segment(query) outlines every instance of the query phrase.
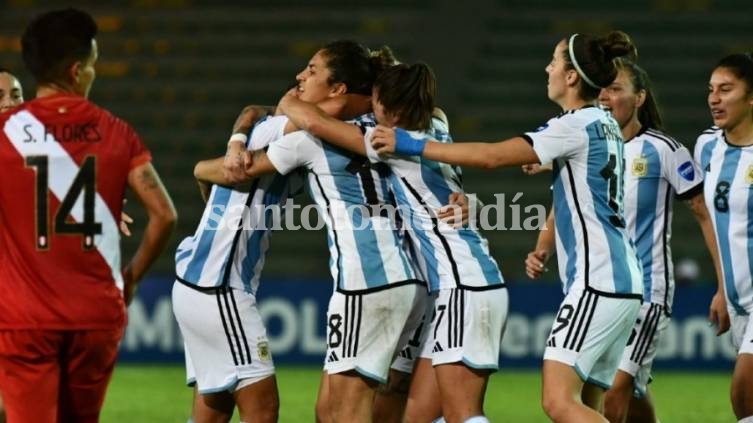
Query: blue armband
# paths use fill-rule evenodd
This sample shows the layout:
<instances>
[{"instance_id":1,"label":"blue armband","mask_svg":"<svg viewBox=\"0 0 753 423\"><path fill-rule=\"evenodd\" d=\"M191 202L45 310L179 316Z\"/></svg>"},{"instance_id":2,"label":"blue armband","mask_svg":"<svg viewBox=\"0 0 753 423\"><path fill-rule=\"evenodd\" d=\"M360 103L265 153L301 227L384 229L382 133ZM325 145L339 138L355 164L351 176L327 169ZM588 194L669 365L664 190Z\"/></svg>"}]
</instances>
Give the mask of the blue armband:
<instances>
[{"instance_id":1,"label":"blue armband","mask_svg":"<svg viewBox=\"0 0 753 423\"><path fill-rule=\"evenodd\" d=\"M395 128L395 153L400 155L411 156L418 156L422 155L428 140L427 138L415 139L406 131L400 128Z\"/></svg>"}]
</instances>

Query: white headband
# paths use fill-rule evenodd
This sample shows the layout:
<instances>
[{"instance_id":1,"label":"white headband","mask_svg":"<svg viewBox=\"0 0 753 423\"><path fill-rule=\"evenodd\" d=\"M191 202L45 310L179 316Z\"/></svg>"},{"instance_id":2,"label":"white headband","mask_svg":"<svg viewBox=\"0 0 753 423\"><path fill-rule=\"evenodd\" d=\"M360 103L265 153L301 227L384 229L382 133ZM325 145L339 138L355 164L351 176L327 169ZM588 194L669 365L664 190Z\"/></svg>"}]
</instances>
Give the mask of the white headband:
<instances>
[{"instance_id":1,"label":"white headband","mask_svg":"<svg viewBox=\"0 0 753 423\"><path fill-rule=\"evenodd\" d=\"M601 89L602 88L589 79L580 67L576 59L574 51L574 43L575 37L579 34L573 34L570 38L568 44L568 48L569 56L574 67L579 76L590 86L597 89Z\"/></svg>"}]
</instances>

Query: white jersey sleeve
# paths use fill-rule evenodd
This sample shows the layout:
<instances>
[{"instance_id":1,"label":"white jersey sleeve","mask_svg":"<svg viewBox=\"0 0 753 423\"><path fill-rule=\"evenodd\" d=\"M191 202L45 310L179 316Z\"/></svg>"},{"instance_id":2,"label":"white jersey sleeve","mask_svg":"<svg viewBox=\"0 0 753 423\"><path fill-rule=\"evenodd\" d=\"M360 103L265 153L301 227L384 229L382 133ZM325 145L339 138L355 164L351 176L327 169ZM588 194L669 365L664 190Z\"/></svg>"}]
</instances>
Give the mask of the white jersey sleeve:
<instances>
[{"instance_id":1,"label":"white jersey sleeve","mask_svg":"<svg viewBox=\"0 0 753 423\"><path fill-rule=\"evenodd\" d=\"M266 154L277 171L284 175L299 167L305 167L315 155L321 149L319 141L305 131L297 131L289 134L270 144Z\"/></svg>"},{"instance_id":2,"label":"white jersey sleeve","mask_svg":"<svg viewBox=\"0 0 753 423\"><path fill-rule=\"evenodd\" d=\"M583 126L575 124L580 123L570 118L572 114L564 114L557 117L550 119L546 124L535 131L525 133L525 136L532 142L532 146L539 158L541 164L546 164L551 162L555 159L570 159L577 151L585 149L585 143L588 138L583 135Z\"/></svg>"},{"instance_id":3,"label":"white jersey sleeve","mask_svg":"<svg viewBox=\"0 0 753 423\"><path fill-rule=\"evenodd\" d=\"M674 150L666 149L662 161L662 175L672 186L677 195L681 195L699 186L703 181L703 173L697 163L695 163L686 147L682 146Z\"/></svg>"},{"instance_id":4,"label":"white jersey sleeve","mask_svg":"<svg viewBox=\"0 0 753 423\"><path fill-rule=\"evenodd\" d=\"M286 125L289 120L286 116L283 115L279 116L273 116L266 119L255 127L252 133L248 146L248 150L259 150L265 148L273 141L282 138L284 135L284 130Z\"/></svg>"},{"instance_id":5,"label":"white jersey sleeve","mask_svg":"<svg viewBox=\"0 0 753 423\"><path fill-rule=\"evenodd\" d=\"M702 133L697 139L694 149L694 161L704 173L707 172L706 166L710 163L704 163L710 156L709 149L714 146L709 144L716 141L719 137L722 137L722 132L718 127L713 126Z\"/></svg>"},{"instance_id":6,"label":"white jersey sleeve","mask_svg":"<svg viewBox=\"0 0 753 423\"><path fill-rule=\"evenodd\" d=\"M371 142L375 129L376 128L365 128L364 136L364 140L366 151L366 155L370 162L375 163L381 162L383 160L372 146Z\"/></svg>"}]
</instances>

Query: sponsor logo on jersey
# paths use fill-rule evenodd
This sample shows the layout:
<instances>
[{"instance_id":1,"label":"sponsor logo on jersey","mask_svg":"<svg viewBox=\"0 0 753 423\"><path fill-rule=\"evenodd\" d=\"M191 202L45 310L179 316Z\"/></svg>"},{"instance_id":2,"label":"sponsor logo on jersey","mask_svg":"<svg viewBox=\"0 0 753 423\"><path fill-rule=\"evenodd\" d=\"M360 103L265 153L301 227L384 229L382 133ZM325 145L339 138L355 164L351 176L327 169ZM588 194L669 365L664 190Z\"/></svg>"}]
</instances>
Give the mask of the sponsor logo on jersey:
<instances>
[{"instance_id":1,"label":"sponsor logo on jersey","mask_svg":"<svg viewBox=\"0 0 753 423\"><path fill-rule=\"evenodd\" d=\"M679 166L677 170L681 177L688 181L693 181L695 176L693 164L689 161L686 161Z\"/></svg>"},{"instance_id":2,"label":"sponsor logo on jersey","mask_svg":"<svg viewBox=\"0 0 753 423\"><path fill-rule=\"evenodd\" d=\"M642 157L635 158L632 163L631 169L632 171L632 175L636 177L643 177L647 175L648 171L648 162L645 157L641 156Z\"/></svg>"}]
</instances>

